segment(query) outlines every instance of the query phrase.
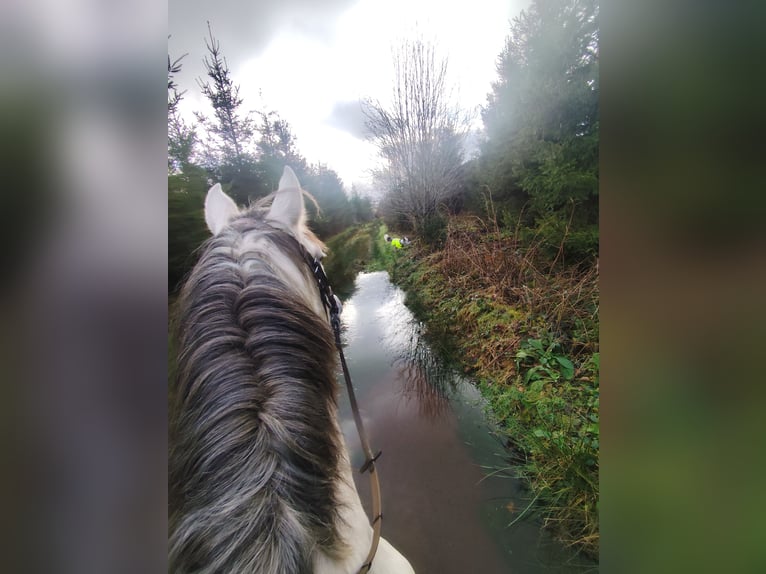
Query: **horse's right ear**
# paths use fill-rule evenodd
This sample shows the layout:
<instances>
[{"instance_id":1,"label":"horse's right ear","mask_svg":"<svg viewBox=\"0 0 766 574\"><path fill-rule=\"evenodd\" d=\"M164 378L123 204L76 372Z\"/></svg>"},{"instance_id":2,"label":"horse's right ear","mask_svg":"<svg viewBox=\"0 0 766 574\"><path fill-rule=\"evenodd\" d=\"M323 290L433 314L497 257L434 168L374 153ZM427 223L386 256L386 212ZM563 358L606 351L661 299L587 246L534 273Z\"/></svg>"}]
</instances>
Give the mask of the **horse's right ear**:
<instances>
[{"instance_id":1,"label":"horse's right ear","mask_svg":"<svg viewBox=\"0 0 766 574\"><path fill-rule=\"evenodd\" d=\"M220 184L215 184L208 192L205 201L205 220L208 227L211 232L216 235L226 226L231 219L239 214L239 209L234 201L227 195L223 191Z\"/></svg>"},{"instance_id":2,"label":"horse's right ear","mask_svg":"<svg viewBox=\"0 0 766 574\"><path fill-rule=\"evenodd\" d=\"M288 226L296 235L301 232L305 221L305 215L302 191L297 177L293 171L289 166L285 166L284 170L279 182L279 187L275 194L274 199L268 214L267 218L280 222Z\"/></svg>"}]
</instances>

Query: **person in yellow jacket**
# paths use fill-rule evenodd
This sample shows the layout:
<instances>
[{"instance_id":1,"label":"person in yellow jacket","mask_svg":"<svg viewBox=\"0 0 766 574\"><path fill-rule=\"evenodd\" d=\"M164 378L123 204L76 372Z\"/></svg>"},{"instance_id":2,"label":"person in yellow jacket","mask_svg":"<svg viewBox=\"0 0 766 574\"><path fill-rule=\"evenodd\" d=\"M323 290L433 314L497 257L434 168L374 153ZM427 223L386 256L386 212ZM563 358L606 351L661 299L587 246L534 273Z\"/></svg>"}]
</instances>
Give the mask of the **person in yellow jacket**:
<instances>
[{"instance_id":1,"label":"person in yellow jacket","mask_svg":"<svg viewBox=\"0 0 766 574\"><path fill-rule=\"evenodd\" d=\"M392 246L397 249L401 249L402 247L402 243L400 239L398 238L393 238L391 242Z\"/></svg>"}]
</instances>

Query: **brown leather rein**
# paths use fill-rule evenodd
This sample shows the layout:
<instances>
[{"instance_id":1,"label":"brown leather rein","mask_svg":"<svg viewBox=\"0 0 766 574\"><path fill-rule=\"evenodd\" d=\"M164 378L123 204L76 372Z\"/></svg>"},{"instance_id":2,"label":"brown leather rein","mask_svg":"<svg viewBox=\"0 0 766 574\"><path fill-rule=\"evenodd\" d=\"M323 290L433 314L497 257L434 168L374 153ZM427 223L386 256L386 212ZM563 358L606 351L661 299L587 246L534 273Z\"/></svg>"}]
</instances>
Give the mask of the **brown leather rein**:
<instances>
[{"instance_id":1,"label":"brown leather rein","mask_svg":"<svg viewBox=\"0 0 766 574\"><path fill-rule=\"evenodd\" d=\"M323 303L329 313L335 340L335 344L338 351L349 398L357 430L366 461L358 471L362 473L369 472L371 487L373 520L371 522L373 529L373 537L370 549L364 563L359 570L359 574L366 574L371 568L380 541L382 521L381 496L379 479L375 463L382 454L382 450L373 455L366 432L364 428L353 386L343 351L341 339L340 322L341 307L337 298L333 292L321 263L304 250L305 257L317 282Z\"/></svg>"}]
</instances>

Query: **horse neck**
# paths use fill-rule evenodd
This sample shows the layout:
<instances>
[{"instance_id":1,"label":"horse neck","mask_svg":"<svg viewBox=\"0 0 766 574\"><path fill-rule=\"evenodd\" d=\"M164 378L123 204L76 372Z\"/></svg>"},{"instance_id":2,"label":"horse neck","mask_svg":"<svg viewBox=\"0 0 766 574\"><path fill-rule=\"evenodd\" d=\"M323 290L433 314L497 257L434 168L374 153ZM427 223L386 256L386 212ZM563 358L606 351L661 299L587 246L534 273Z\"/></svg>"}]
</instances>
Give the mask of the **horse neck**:
<instances>
[{"instance_id":1,"label":"horse neck","mask_svg":"<svg viewBox=\"0 0 766 574\"><path fill-rule=\"evenodd\" d=\"M347 499L360 508L337 423L334 339L325 316L306 302L312 287L298 265L301 253L282 233L266 237L232 230L210 241L182 293L181 348L171 463L172 514L171 551L172 570L251 571L256 563L259 573L308 571L317 553L337 561L349 551L340 515Z\"/></svg>"}]
</instances>

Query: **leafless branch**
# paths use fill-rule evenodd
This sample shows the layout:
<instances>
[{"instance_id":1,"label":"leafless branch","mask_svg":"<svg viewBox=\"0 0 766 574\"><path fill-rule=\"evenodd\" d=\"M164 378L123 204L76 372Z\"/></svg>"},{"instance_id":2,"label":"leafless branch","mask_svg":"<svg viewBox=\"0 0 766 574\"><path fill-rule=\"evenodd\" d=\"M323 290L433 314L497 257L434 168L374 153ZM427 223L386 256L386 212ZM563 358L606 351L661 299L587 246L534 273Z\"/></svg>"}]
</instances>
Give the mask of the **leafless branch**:
<instances>
[{"instance_id":1,"label":"leafless branch","mask_svg":"<svg viewBox=\"0 0 766 574\"><path fill-rule=\"evenodd\" d=\"M387 192L381 207L407 218L414 227L437 212L438 207L457 192L461 165L463 161L463 144L468 131L467 117L454 102L447 78L448 59L437 57L435 47L421 39L405 41L393 55L395 76L391 106L386 106L377 100L366 100L364 109L372 141L376 144L385 166L375 174Z\"/></svg>"}]
</instances>

